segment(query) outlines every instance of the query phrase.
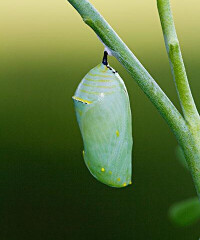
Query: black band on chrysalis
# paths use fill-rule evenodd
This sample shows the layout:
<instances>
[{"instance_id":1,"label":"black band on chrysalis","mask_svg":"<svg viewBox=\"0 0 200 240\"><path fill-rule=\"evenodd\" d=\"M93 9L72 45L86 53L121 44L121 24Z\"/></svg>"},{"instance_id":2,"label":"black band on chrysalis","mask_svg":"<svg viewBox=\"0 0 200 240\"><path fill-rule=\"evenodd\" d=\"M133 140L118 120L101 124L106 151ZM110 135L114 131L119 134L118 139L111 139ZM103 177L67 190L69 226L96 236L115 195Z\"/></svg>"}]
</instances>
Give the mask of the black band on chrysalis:
<instances>
[{"instance_id":1,"label":"black band on chrysalis","mask_svg":"<svg viewBox=\"0 0 200 240\"><path fill-rule=\"evenodd\" d=\"M107 66L108 65L108 61L107 57L108 55L107 51L104 51L104 54L102 63Z\"/></svg>"}]
</instances>

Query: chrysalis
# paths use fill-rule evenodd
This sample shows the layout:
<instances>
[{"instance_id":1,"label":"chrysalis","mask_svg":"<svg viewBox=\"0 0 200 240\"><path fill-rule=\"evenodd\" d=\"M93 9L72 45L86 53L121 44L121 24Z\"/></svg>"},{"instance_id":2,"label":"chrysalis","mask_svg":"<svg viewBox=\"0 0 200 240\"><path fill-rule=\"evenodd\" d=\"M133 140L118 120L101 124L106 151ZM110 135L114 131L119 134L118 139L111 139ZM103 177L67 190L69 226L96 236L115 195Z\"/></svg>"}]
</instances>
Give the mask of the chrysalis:
<instances>
[{"instance_id":1,"label":"chrysalis","mask_svg":"<svg viewBox=\"0 0 200 240\"><path fill-rule=\"evenodd\" d=\"M104 52L103 62L88 72L79 85L73 97L75 108L77 118L84 144L84 148L83 155L85 163L92 175L101 182L112 187L124 187L131 183L132 163L132 132L131 113L128 94L124 83L117 72L108 65L107 60L107 52Z\"/></svg>"}]
</instances>

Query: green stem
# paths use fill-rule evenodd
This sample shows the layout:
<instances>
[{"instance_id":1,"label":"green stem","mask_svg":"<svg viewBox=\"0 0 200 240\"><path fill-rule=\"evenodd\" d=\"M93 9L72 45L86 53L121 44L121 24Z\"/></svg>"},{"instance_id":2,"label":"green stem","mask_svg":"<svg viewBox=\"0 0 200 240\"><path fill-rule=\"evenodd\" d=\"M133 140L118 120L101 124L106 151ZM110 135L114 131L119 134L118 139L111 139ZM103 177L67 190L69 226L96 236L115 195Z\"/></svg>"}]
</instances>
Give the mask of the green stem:
<instances>
[{"instance_id":1,"label":"green stem","mask_svg":"<svg viewBox=\"0 0 200 240\"><path fill-rule=\"evenodd\" d=\"M179 140L182 136L182 132L187 132L187 127L185 121L179 112L173 104L162 90L155 81L130 50L106 21L91 4L86 0L68 0L71 4L79 13L83 19L85 23L91 27L100 38L105 45L110 49L112 53L122 64L127 70L140 87L152 102L166 121Z\"/></svg>"},{"instance_id":2,"label":"green stem","mask_svg":"<svg viewBox=\"0 0 200 240\"><path fill-rule=\"evenodd\" d=\"M167 51L170 63L173 76L176 86L177 91L179 96L180 103L183 111L184 116L187 122L191 125L196 124L199 120L199 115L195 105L188 81L184 64L178 39L176 32L169 0L157 0L157 4L161 23Z\"/></svg>"},{"instance_id":3,"label":"green stem","mask_svg":"<svg viewBox=\"0 0 200 240\"><path fill-rule=\"evenodd\" d=\"M183 149L194 181L199 198L200 200L200 120L198 112L196 108L190 88L187 77L185 68L177 35L170 5L170 0L157 0L157 4L164 37L167 51L175 84L179 99L183 112L185 118L188 126L189 131L187 136L185 135L183 139L179 143Z\"/></svg>"},{"instance_id":4,"label":"green stem","mask_svg":"<svg viewBox=\"0 0 200 240\"><path fill-rule=\"evenodd\" d=\"M179 141L179 143L183 150L189 167L189 169L193 178L193 179L199 200L200 200L200 140L199 131L191 131L191 129L189 129L188 134L184 135L182 139L184 141Z\"/></svg>"}]
</instances>

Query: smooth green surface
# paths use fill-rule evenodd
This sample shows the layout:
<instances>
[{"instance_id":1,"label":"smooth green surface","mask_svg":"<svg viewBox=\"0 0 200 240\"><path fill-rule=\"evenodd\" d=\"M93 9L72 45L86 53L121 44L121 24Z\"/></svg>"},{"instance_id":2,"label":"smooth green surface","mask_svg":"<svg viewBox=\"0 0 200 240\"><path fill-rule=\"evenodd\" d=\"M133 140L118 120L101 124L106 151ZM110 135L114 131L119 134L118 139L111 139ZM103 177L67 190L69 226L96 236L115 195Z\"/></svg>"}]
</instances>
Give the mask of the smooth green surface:
<instances>
[{"instance_id":1,"label":"smooth green surface","mask_svg":"<svg viewBox=\"0 0 200 240\"><path fill-rule=\"evenodd\" d=\"M100 64L88 72L79 85L73 98L74 100L76 113L84 144L84 152L83 154L85 162L92 175L101 182L109 186L118 188L125 187L131 184L132 160L132 119L128 94L123 81L115 71L102 64Z\"/></svg>"},{"instance_id":2,"label":"smooth green surface","mask_svg":"<svg viewBox=\"0 0 200 240\"><path fill-rule=\"evenodd\" d=\"M168 209L174 203L195 195L195 190L190 176L179 164L174 153L177 142L162 118L134 81L114 58L109 59L110 64L116 69L124 80L128 90L133 118L134 148L133 171L133 183L130 187L119 189L107 187L94 179L85 166L82 156L83 145L74 110L74 105L71 97L83 76L93 67L97 65L102 57L103 46L92 31L80 21L80 17L74 9L64 1L35 1L19 0L7 1L1 0L0 5L1 32L0 45L0 167L0 208L1 212L0 223L0 239L7 240L86 240L90 239L143 240L151 239L156 240L189 240L200 239L199 222L187 228L176 228L168 219ZM95 5L134 51L136 55L155 78L178 108L179 106L164 46L155 0L138 0L129 2L109 0L92 0ZM200 86L200 52L199 48L200 34L200 24L199 20L200 2L196 0L186 1L173 0L172 5L183 53L196 102L200 106L199 90Z\"/></svg>"},{"instance_id":3,"label":"smooth green surface","mask_svg":"<svg viewBox=\"0 0 200 240\"><path fill-rule=\"evenodd\" d=\"M199 201L197 197L195 197L175 204L170 208L169 212L169 216L172 221L176 224L180 226L186 226L190 225L194 223L198 220L200 220L200 205Z\"/></svg>"}]
</instances>

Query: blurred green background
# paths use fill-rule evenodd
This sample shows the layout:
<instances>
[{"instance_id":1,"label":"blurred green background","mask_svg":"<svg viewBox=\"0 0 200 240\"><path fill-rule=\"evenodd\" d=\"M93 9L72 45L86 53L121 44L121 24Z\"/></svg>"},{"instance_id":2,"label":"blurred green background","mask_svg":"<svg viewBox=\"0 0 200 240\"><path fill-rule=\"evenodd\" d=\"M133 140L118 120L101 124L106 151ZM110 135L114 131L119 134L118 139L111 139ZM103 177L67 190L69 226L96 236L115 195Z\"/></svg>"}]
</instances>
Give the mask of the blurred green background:
<instances>
[{"instance_id":1,"label":"blurred green background","mask_svg":"<svg viewBox=\"0 0 200 240\"><path fill-rule=\"evenodd\" d=\"M110 65L116 68L126 83L130 98L133 117L134 148L133 155L133 185L124 189L112 189L96 181L85 167L82 157L83 144L76 120L71 97L83 76L102 60L103 46L92 31L82 21L78 14L67 1L0 0L0 171L0 240L46 240L125 239L145 240L150 239L158 240L177 239L198 239L200 232L199 223L186 228L177 228L168 219L168 208L175 202L195 195L195 190L190 176L187 171L180 166L175 156L176 140L164 121L150 102L132 79L115 59L110 58ZM165 49L155 0L139 0L119 1L93 0L92 2L119 34L180 110ZM200 4L199 0L181 1L171 0L178 33L192 89L197 106L200 106L199 89L200 57Z\"/></svg>"}]
</instances>

